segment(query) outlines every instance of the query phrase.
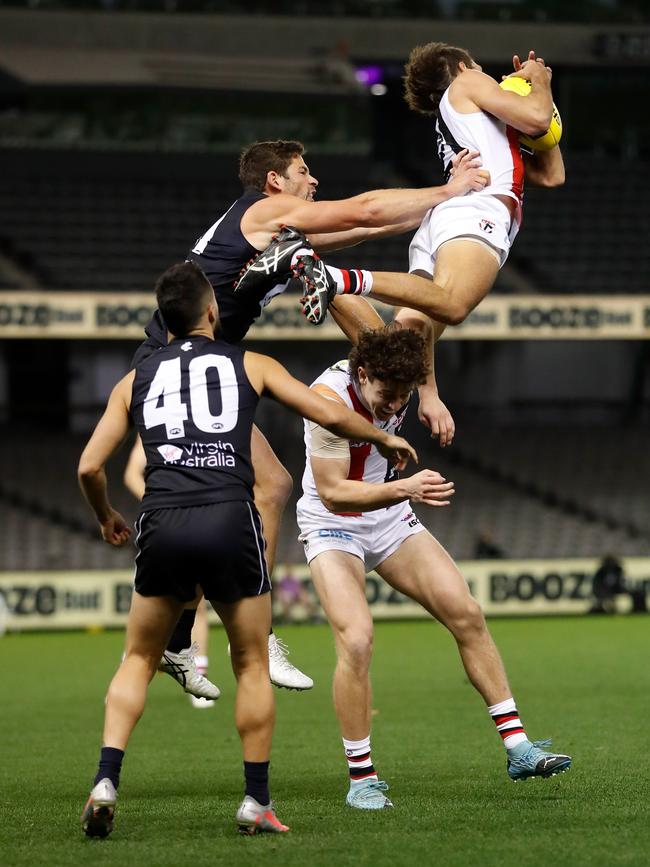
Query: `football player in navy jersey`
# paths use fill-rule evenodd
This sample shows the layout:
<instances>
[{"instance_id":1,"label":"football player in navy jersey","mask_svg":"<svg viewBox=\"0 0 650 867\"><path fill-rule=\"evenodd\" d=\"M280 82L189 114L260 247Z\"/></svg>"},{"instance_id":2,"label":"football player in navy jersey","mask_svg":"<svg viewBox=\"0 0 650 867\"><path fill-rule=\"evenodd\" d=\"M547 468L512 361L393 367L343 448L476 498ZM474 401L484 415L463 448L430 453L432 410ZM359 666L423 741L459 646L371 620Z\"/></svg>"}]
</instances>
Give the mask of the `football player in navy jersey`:
<instances>
[{"instance_id":1,"label":"football player in navy jersey","mask_svg":"<svg viewBox=\"0 0 650 867\"><path fill-rule=\"evenodd\" d=\"M292 266L302 254L312 254L311 244L323 251L337 249L367 239L400 233L417 226L428 209L455 196L483 188L489 179L474 151L457 155L454 179L445 186L416 189L376 190L338 201L314 201L318 183L305 162L303 144L293 141L255 142L241 153L239 175L244 193L199 237L187 257L199 265L211 282L219 306L222 338L233 345L239 343L267 303L286 288ZM292 480L263 435L254 425L251 445L255 479L255 502L263 522L269 570L273 571L281 518L292 489ZM194 683L195 694L210 696L206 684L219 693L209 681L197 679L189 649L193 615L189 608L180 619L162 667L187 687ZM291 688L308 690L314 683L286 659L286 647L271 634L269 648L273 683ZM147 339L135 355L134 364L151 352L167 344L168 328L158 310L146 328ZM313 281L323 278L316 259L306 259L312 269L307 276ZM256 260L245 281L234 288L243 267L255 256ZM355 298L337 300L343 314L354 309ZM296 225L300 231L282 228Z\"/></svg>"},{"instance_id":2,"label":"football player in navy jersey","mask_svg":"<svg viewBox=\"0 0 650 867\"><path fill-rule=\"evenodd\" d=\"M147 689L184 605L195 598L200 589L216 608L230 639L232 665L237 681L235 719L242 743L246 794L235 816L240 830L247 834L288 831L275 814L268 789L268 768L274 717L274 699L270 683L267 638L271 620L270 585L260 518L253 499L254 476L251 458L251 430L259 396L264 393L338 435L371 442L400 468L415 453L406 441L373 426L362 417L315 394L270 357L247 352L214 337L220 320L212 287L198 266L187 262L165 271L156 287L158 305L173 336L170 344L149 355L114 387L105 410L80 459L78 474L81 489L95 514L105 542L121 547L132 535L123 517L110 505L104 466L135 423L147 456L143 505L135 526L137 546L135 588L128 620L125 658L109 686L99 767L82 815L82 827L88 836L106 837L112 830L122 759L131 734L144 709Z\"/></svg>"}]
</instances>

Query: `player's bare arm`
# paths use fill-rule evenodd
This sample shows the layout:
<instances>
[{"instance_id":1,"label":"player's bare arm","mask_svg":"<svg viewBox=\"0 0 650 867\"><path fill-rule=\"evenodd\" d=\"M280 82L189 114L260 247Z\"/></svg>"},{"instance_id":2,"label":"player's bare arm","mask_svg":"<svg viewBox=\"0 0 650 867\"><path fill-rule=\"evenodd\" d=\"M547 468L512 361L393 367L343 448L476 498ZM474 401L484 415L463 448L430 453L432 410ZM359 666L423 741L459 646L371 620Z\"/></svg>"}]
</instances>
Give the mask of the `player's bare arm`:
<instances>
[{"instance_id":1,"label":"player's bare arm","mask_svg":"<svg viewBox=\"0 0 650 867\"><path fill-rule=\"evenodd\" d=\"M108 497L106 476L104 468L109 458L119 447L127 435L131 424L129 412L132 385L135 372L131 371L114 387L105 410L81 456L78 467L78 479L83 494L95 514L100 525L103 539L108 543L115 546L120 546L129 540L131 532L121 514L112 508Z\"/></svg>"},{"instance_id":2,"label":"player's bare arm","mask_svg":"<svg viewBox=\"0 0 650 867\"><path fill-rule=\"evenodd\" d=\"M244 356L244 366L252 385L259 394L267 393L300 415L326 428L341 437L366 441L374 443L383 456L391 460L398 469L403 469L411 457L417 462L417 454L407 441L400 437L393 436L375 427L359 415L334 401L327 400L293 377L281 364L270 357L247 351Z\"/></svg>"},{"instance_id":3,"label":"player's bare arm","mask_svg":"<svg viewBox=\"0 0 650 867\"><path fill-rule=\"evenodd\" d=\"M432 470L423 470L410 477L380 484L348 479L350 463L349 448L346 443L342 441L348 456L340 458L311 456L311 465L318 494L325 507L331 512L360 511L371 511L387 507L407 500L433 506L444 506L449 504L454 491L454 483L446 481L439 473ZM317 434L317 430L312 430L312 437Z\"/></svg>"},{"instance_id":4,"label":"player's bare arm","mask_svg":"<svg viewBox=\"0 0 650 867\"><path fill-rule=\"evenodd\" d=\"M526 185L544 188L554 188L564 185L566 178L564 161L559 145L547 151L539 151L532 155L524 154L525 175Z\"/></svg>"},{"instance_id":5,"label":"player's bare arm","mask_svg":"<svg viewBox=\"0 0 650 867\"><path fill-rule=\"evenodd\" d=\"M554 188L565 184L565 168L563 158L559 146L547 151L539 151L534 154L525 153L524 158L526 185L531 186L549 188ZM550 83L552 79L552 69L546 65L544 59L536 56L535 52L531 50L528 55L528 61L540 64L546 71ZM518 73L522 68L522 63L518 55L513 55L513 70Z\"/></svg>"},{"instance_id":6,"label":"player's bare arm","mask_svg":"<svg viewBox=\"0 0 650 867\"><path fill-rule=\"evenodd\" d=\"M532 155L524 154L524 160L526 184L530 186L545 188L556 188L563 185L566 179L564 160L559 146L555 146L550 151L539 151Z\"/></svg>"},{"instance_id":7,"label":"player's bare arm","mask_svg":"<svg viewBox=\"0 0 650 867\"><path fill-rule=\"evenodd\" d=\"M328 310L336 323L351 343L356 344L362 331L383 328L385 323L377 311L364 296L337 296L330 304Z\"/></svg>"},{"instance_id":8,"label":"player's bare arm","mask_svg":"<svg viewBox=\"0 0 650 867\"><path fill-rule=\"evenodd\" d=\"M137 499L141 501L144 496L145 490L144 473L146 465L146 455L140 438L138 434L135 441L128 459L123 478L124 484Z\"/></svg>"},{"instance_id":9,"label":"player's bare arm","mask_svg":"<svg viewBox=\"0 0 650 867\"><path fill-rule=\"evenodd\" d=\"M284 192L269 196L249 207L242 219L241 230L247 240L258 249L263 249L268 245L271 235L284 225L295 226L310 236L325 233L338 233L363 227L376 228L421 220L429 209L457 195L461 195L471 190L477 191L484 188L489 181L489 175L479 166L478 153L466 154L467 160L451 182L443 186L418 189L390 189L370 191L344 200L312 202ZM351 236L351 243L359 242L359 232ZM340 234L335 243L341 246Z\"/></svg>"},{"instance_id":10,"label":"player's bare arm","mask_svg":"<svg viewBox=\"0 0 650 867\"><path fill-rule=\"evenodd\" d=\"M528 79L531 83L531 92L525 97L510 91L503 90L493 78L477 69L466 69L454 79L450 87L449 96L452 106L463 113L481 110L488 112L519 131L529 135L539 135L547 130L551 119L553 104L549 76L544 67L535 61L526 61L521 67L510 75Z\"/></svg>"},{"instance_id":11,"label":"player's bare arm","mask_svg":"<svg viewBox=\"0 0 650 867\"><path fill-rule=\"evenodd\" d=\"M310 234L310 240L314 248L323 253L349 248L369 240L374 240L384 237L390 237L410 231L418 227L421 221L420 217L376 228L360 227L340 232Z\"/></svg>"},{"instance_id":12,"label":"player's bare arm","mask_svg":"<svg viewBox=\"0 0 650 867\"><path fill-rule=\"evenodd\" d=\"M324 252L350 247L367 240L372 240L399 235L417 228L421 222L424 215L419 210L410 216L397 222L371 227L363 226L343 232L337 232L321 234L310 232L310 240L315 249ZM451 198L484 188L490 183L489 173L481 168L480 153L464 149L453 157L453 173L449 182L444 186L431 189L441 191L440 200L431 205L432 208Z\"/></svg>"},{"instance_id":13,"label":"player's bare arm","mask_svg":"<svg viewBox=\"0 0 650 867\"><path fill-rule=\"evenodd\" d=\"M425 383L418 387L418 417L421 423L431 431L432 437L437 437L439 444L443 448L452 444L455 433L455 423L449 410L440 397L435 372L434 347L445 328L444 324L434 321L424 314L408 308L402 308L395 314L395 320L404 327L415 331L423 337L428 350L429 372Z\"/></svg>"}]
</instances>

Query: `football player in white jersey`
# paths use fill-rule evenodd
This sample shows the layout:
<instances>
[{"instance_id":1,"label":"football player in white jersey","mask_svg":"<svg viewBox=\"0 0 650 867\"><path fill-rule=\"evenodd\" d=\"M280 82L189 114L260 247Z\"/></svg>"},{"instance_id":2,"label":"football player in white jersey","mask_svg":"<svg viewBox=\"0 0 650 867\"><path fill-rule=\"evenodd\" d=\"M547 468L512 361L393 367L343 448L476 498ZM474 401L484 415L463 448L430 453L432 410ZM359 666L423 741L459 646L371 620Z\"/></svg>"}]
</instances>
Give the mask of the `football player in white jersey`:
<instances>
[{"instance_id":1,"label":"football player in white jersey","mask_svg":"<svg viewBox=\"0 0 650 867\"><path fill-rule=\"evenodd\" d=\"M304 286L303 312L315 325L324 319L328 304L338 322L336 308L344 306L347 317L355 311L353 296L343 302L339 296L366 295L386 303L411 309L408 325L421 331L430 344L439 338L447 324L460 324L490 290L506 259L520 225L524 178L528 184L550 188L562 185L566 177L560 147L533 154L520 153L518 133L534 136L545 133L549 126L553 109L551 85L552 71L532 50L523 64L515 54L511 76L529 80L532 88L527 96L501 89L495 79L483 72L467 50L442 43L430 43L412 50L405 77L407 103L416 112L437 117L438 152L448 181L455 179L455 165L464 154L480 154L481 166L490 179L483 186L437 204L425 216L409 249L409 274L332 268L319 268L320 280L309 280L306 274L297 274ZM426 387L420 389L420 417L445 446L453 440L454 422L438 396L433 364ZM317 250L332 249L332 244L312 233L310 239ZM360 227L357 241L373 235ZM311 256L298 256L297 265L310 262ZM364 320L364 307L359 305L359 319ZM345 235L338 247L351 243ZM304 226L296 219L293 225Z\"/></svg>"},{"instance_id":2,"label":"football player in white jersey","mask_svg":"<svg viewBox=\"0 0 650 867\"><path fill-rule=\"evenodd\" d=\"M520 224L524 172L530 184L553 188L565 182L564 162L558 147L530 156L520 154L519 132L533 137L547 132L552 114L551 70L532 50L523 64L515 54L511 76L528 80L532 87L527 97L501 88L493 78L485 73L466 50L441 43L431 43L414 49L405 70L406 99L412 109L427 115L435 115L439 154L448 180L454 177L452 159L466 150L480 153L482 168L489 173L490 181L480 189L438 205L427 213L414 239L410 255L410 274L327 268L337 294L368 295L386 303L416 309L442 324L459 324L490 290ZM308 292L304 309L309 318L311 299Z\"/></svg>"},{"instance_id":3,"label":"football player in white jersey","mask_svg":"<svg viewBox=\"0 0 650 867\"><path fill-rule=\"evenodd\" d=\"M571 757L542 750L549 742L530 742L521 723L501 658L488 630L480 608L452 559L412 512L410 502L447 507L454 492L453 483L428 468L402 480L393 476L387 463L369 442L347 442L315 424L305 423L307 459L297 517L312 579L334 634L337 654L333 695L350 776L347 804L358 809L380 809L391 806L385 782L379 779L372 760L370 744L371 691L369 673L373 640L373 622L364 591L366 572L374 568L386 582L415 601L447 627L456 640L467 676L485 701L507 751L507 773L514 780L555 775L570 768ZM361 332L349 359L326 370L311 387L326 398L344 404L390 433L399 431L411 392L427 376L428 362L425 342L417 332L394 325Z\"/></svg>"}]
</instances>

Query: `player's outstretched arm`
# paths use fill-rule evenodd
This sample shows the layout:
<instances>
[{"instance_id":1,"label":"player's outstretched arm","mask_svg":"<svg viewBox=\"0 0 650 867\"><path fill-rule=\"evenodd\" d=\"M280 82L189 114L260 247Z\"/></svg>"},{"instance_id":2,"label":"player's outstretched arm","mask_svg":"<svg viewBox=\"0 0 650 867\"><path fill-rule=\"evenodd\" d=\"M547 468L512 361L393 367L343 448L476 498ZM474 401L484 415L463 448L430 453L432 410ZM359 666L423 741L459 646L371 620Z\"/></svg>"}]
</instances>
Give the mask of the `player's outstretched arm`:
<instances>
[{"instance_id":1,"label":"player's outstretched arm","mask_svg":"<svg viewBox=\"0 0 650 867\"><path fill-rule=\"evenodd\" d=\"M375 427L358 414L350 410L345 406L324 398L293 377L280 363L269 357L246 351L244 358L245 369L251 383L258 394L267 393L300 415L347 439L356 439L373 443L383 455L393 462L398 469L403 469L411 457L417 462L417 454L411 445L403 438L390 435L380 429Z\"/></svg>"},{"instance_id":2,"label":"player's outstretched arm","mask_svg":"<svg viewBox=\"0 0 650 867\"><path fill-rule=\"evenodd\" d=\"M322 253L354 246L365 241L395 236L413 230L419 226L423 217L419 209L410 216L398 222L388 223L373 227L362 226L342 232L319 233L309 232L312 246ZM480 153L464 149L452 159L454 171L450 180L445 187L433 188L441 191L436 204L440 204L450 198L465 194L471 190L476 191L490 184L489 172L481 168Z\"/></svg>"},{"instance_id":3,"label":"player's outstretched arm","mask_svg":"<svg viewBox=\"0 0 650 867\"><path fill-rule=\"evenodd\" d=\"M387 189L370 191L344 200L312 202L303 200L288 194L270 196L252 205L242 217L241 229L248 241L259 240L260 234L277 231L282 226L295 226L322 243L328 242L320 235L355 230L349 243L358 243L361 239L358 227L374 228L419 222L431 208L455 196L483 189L489 181L488 173L481 168L478 152L464 154L462 170L456 172L452 181L442 186L413 189ZM337 246L345 246L339 233L336 239ZM310 237L314 246L318 246L315 239Z\"/></svg>"},{"instance_id":4,"label":"player's outstretched arm","mask_svg":"<svg viewBox=\"0 0 650 867\"><path fill-rule=\"evenodd\" d=\"M106 474L104 468L108 459L118 448L128 433L130 426L129 408L134 371L131 371L114 387L103 415L96 427L81 456L78 467L78 479L83 494L96 516L101 528L102 537L106 542L115 546L123 545L130 537L131 532L122 516L112 508L108 498Z\"/></svg>"}]
</instances>

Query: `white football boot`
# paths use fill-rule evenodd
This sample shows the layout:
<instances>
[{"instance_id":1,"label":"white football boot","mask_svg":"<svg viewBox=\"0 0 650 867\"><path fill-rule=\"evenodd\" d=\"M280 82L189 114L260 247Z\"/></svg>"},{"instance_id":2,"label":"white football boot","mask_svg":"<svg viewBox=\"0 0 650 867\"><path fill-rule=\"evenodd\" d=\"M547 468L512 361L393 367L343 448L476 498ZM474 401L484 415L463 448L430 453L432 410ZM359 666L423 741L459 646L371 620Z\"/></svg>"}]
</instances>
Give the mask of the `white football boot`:
<instances>
[{"instance_id":1,"label":"white football boot","mask_svg":"<svg viewBox=\"0 0 650 867\"><path fill-rule=\"evenodd\" d=\"M173 653L167 650L164 653L157 670L168 674L172 677L183 687L184 691L198 698L217 700L221 694L219 688L197 671L195 657L199 645L193 644L188 648L184 649L177 653Z\"/></svg>"},{"instance_id":2,"label":"white football boot","mask_svg":"<svg viewBox=\"0 0 650 867\"><path fill-rule=\"evenodd\" d=\"M314 684L313 680L302 672L287 659L289 652L287 645L272 632L268 638L269 658L269 670L271 682L278 687L302 691L311 689Z\"/></svg>"}]
</instances>

